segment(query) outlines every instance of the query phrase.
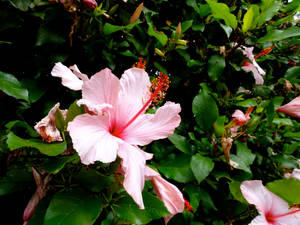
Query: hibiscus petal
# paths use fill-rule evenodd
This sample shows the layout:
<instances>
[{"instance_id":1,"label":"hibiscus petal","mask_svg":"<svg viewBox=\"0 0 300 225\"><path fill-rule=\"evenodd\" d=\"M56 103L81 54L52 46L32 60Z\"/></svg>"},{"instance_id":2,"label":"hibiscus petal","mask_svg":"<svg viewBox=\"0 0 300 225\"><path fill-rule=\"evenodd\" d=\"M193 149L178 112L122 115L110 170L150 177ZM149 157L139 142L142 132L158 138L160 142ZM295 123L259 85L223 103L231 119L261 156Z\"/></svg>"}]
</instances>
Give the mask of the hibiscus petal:
<instances>
[{"instance_id":1,"label":"hibiscus petal","mask_svg":"<svg viewBox=\"0 0 300 225\"><path fill-rule=\"evenodd\" d=\"M135 115L139 112L150 97L150 89L151 85L148 74L142 69L136 68L132 68L125 71L120 80L121 87L118 105L117 115L119 123L125 124Z\"/></svg>"},{"instance_id":2,"label":"hibiscus petal","mask_svg":"<svg viewBox=\"0 0 300 225\"><path fill-rule=\"evenodd\" d=\"M260 215L256 217L251 221L252 222L248 225L269 225L269 224L266 219L265 216L261 215Z\"/></svg>"},{"instance_id":3,"label":"hibiscus petal","mask_svg":"<svg viewBox=\"0 0 300 225\"><path fill-rule=\"evenodd\" d=\"M165 217L165 223L169 223L168 222L175 214L183 212L184 208L184 199L182 194L177 187L163 179L160 175L152 169L146 166L145 171L145 175L147 180L151 180L152 183L155 191L157 195L163 202L166 207L171 214L171 215Z\"/></svg>"},{"instance_id":4,"label":"hibiscus petal","mask_svg":"<svg viewBox=\"0 0 300 225\"><path fill-rule=\"evenodd\" d=\"M108 120L106 116L93 116L88 114L84 114L76 117L73 121L68 123L68 130L72 139L74 149L77 151L81 159L81 162L86 165L94 163L96 161L100 161L104 163L115 161L117 155L117 151L121 142L121 140L113 136L109 133Z\"/></svg>"},{"instance_id":5,"label":"hibiscus petal","mask_svg":"<svg viewBox=\"0 0 300 225\"><path fill-rule=\"evenodd\" d=\"M144 173L146 161L145 155L142 150L136 147L130 145L124 142L120 147L118 154L122 160L121 164L122 170L124 173L124 180L123 185L128 194L132 197L135 202L139 205L140 209L144 209L144 205L142 197L142 191L144 187L145 176Z\"/></svg>"},{"instance_id":6,"label":"hibiscus petal","mask_svg":"<svg viewBox=\"0 0 300 225\"><path fill-rule=\"evenodd\" d=\"M263 85L264 81L263 78L256 67L252 64L250 63L246 66L242 66L242 69L246 72L250 72L250 70L253 74L255 81L256 85Z\"/></svg>"},{"instance_id":7,"label":"hibiscus petal","mask_svg":"<svg viewBox=\"0 0 300 225\"><path fill-rule=\"evenodd\" d=\"M248 202L255 205L260 214L265 215L267 212L273 215L279 215L288 212L288 207L289 209L288 203L271 192L263 186L262 181L258 180L252 180L250 181L244 181L240 187L243 195Z\"/></svg>"},{"instance_id":8,"label":"hibiscus petal","mask_svg":"<svg viewBox=\"0 0 300 225\"><path fill-rule=\"evenodd\" d=\"M84 83L82 87L82 98L90 102L90 104L101 105L105 103L114 106L117 100L119 92L120 87L120 83L118 78L111 72L111 70L106 68L97 73L91 77L91 79L85 82Z\"/></svg>"},{"instance_id":9,"label":"hibiscus petal","mask_svg":"<svg viewBox=\"0 0 300 225\"><path fill-rule=\"evenodd\" d=\"M122 135L122 139L131 144L138 145L142 146L150 143L151 141L165 138L173 134L174 130L180 123L181 119L179 115L181 109L180 105L170 102L168 102L158 109L155 114L144 114L140 116L128 127L123 131Z\"/></svg>"},{"instance_id":10,"label":"hibiscus petal","mask_svg":"<svg viewBox=\"0 0 300 225\"><path fill-rule=\"evenodd\" d=\"M290 115L300 118L300 96L297 97L290 102L280 107L275 111L280 112Z\"/></svg>"},{"instance_id":11,"label":"hibiscus petal","mask_svg":"<svg viewBox=\"0 0 300 225\"><path fill-rule=\"evenodd\" d=\"M59 77L62 78L62 84L67 87L73 90L81 90L83 82L83 81L78 78L72 71L61 63L59 62L60 63L56 63L51 72L51 75L55 77Z\"/></svg>"},{"instance_id":12,"label":"hibiscus petal","mask_svg":"<svg viewBox=\"0 0 300 225\"><path fill-rule=\"evenodd\" d=\"M88 110L87 110L89 114L96 115L100 115L108 109L110 109L113 107L109 104L104 103L102 104L96 104L93 102L88 101L90 100L85 99L81 99L77 101L77 105L79 106L84 105L86 106Z\"/></svg>"}]
</instances>

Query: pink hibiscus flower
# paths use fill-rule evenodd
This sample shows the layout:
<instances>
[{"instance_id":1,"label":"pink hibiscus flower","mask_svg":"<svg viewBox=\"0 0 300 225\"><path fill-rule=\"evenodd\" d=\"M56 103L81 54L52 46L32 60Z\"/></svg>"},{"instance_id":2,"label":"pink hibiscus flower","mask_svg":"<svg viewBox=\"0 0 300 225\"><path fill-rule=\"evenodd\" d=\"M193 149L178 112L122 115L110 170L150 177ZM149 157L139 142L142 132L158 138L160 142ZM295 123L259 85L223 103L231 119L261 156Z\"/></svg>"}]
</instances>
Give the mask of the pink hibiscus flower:
<instances>
[{"instance_id":1,"label":"pink hibiscus flower","mask_svg":"<svg viewBox=\"0 0 300 225\"><path fill-rule=\"evenodd\" d=\"M300 118L300 96L297 97L290 102L280 107L276 110L277 112L281 112L286 114Z\"/></svg>"},{"instance_id":2,"label":"pink hibiscus flower","mask_svg":"<svg viewBox=\"0 0 300 225\"><path fill-rule=\"evenodd\" d=\"M263 69L258 65L253 54L253 47L248 48L250 47L241 46L241 48L239 48L243 53L251 62L245 62L243 67L241 68L246 72L251 72L253 73L256 85L263 85L264 81L262 75L265 75L265 73Z\"/></svg>"},{"instance_id":3,"label":"pink hibiscus flower","mask_svg":"<svg viewBox=\"0 0 300 225\"><path fill-rule=\"evenodd\" d=\"M82 162L87 165L99 161L105 163L109 163L115 160L118 155L122 160L122 169L124 172L124 188L139 206L142 210L144 208L141 191L143 190L145 178L153 175L146 175L145 169L146 161L152 158L152 155L141 150L138 146L148 145L151 141L168 137L180 123L180 118L179 113L181 110L180 105L170 102L165 103L162 107L158 108L155 114L144 114L151 102L155 102L156 97L162 96L164 89L168 86L168 82L165 76L160 76L160 79L155 81L152 89L148 74L142 69L136 68L132 68L125 71L120 80L108 69L104 69L92 76L90 80L83 81L82 88L82 98L79 102L87 107L89 113L77 116L72 122L69 122L67 129L72 139L74 149L78 152ZM170 212L175 213L170 207Z\"/></svg>"},{"instance_id":4,"label":"pink hibiscus flower","mask_svg":"<svg viewBox=\"0 0 300 225\"><path fill-rule=\"evenodd\" d=\"M249 107L246 112L246 114L245 115L242 111L238 110L234 110L236 111L232 114L233 119L233 123L235 126L231 128L231 132L234 133L236 133L238 128L241 126L242 126L250 119L250 115L252 111L255 108L253 107Z\"/></svg>"},{"instance_id":5,"label":"pink hibiscus flower","mask_svg":"<svg viewBox=\"0 0 300 225\"><path fill-rule=\"evenodd\" d=\"M300 225L300 208L289 208L288 203L271 192L263 186L262 181L258 180L252 180L250 181L244 181L241 185L241 190L243 195L248 202L255 205L259 213L259 215L249 224L252 225Z\"/></svg>"}]
</instances>

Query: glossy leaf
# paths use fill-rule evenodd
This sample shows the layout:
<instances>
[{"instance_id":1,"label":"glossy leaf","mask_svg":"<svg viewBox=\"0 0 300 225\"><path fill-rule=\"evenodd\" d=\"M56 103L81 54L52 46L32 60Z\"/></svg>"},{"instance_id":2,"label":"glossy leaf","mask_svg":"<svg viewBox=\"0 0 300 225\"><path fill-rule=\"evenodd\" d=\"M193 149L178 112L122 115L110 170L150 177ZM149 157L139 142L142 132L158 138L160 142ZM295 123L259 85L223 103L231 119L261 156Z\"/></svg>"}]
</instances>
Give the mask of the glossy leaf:
<instances>
[{"instance_id":1,"label":"glossy leaf","mask_svg":"<svg viewBox=\"0 0 300 225\"><path fill-rule=\"evenodd\" d=\"M204 91L201 91L194 99L192 105L192 110L195 116L196 121L200 128L204 130L210 130L218 117L218 108L213 98L208 94Z\"/></svg>"},{"instance_id":2,"label":"glossy leaf","mask_svg":"<svg viewBox=\"0 0 300 225\"><path fill-rule=\"evenodd\" d=\"M198 182L199 183L205 179L210 173L213 169L214 167L214 163L211 158L202 156L202 155L198 153L198 154L192 156L191 161L191 168L193 172L195 177Z\"/></svg>"},{"instance_id":3,"label":"glossy leaf","mask_svg":"<svg viewBox=\"0 0 300 225\"><path fill-rule=\"evenodd\" d=\"M298 27L293 26L291 27L290 27L285 30L278 30L276 29L269 32L263 37L259 39L258 40L259 43L262 43L270 41L278 41L283 40L287 38L298 36L300 35L300 28Z\"/></svg>"},{"instance_id":4,"label":"glossy leaf","mask_svg":"<svg viewBox=\"0 0 300 225\"><path fill-rule=\"evenodd\" d=\"M223 71L225 67L225 61L224 57L223 57L219 55L212 55L208 61L208 74L212 81L216 81L219 78Z\"/></svg>"},{"instance_id":5,"label":"glossy leaf","mask_svg":"<svg viewBox=\"0 0 300 225\"><path fill-rule=\"evenodd\" d=\"M160 31L156 31L151 23L148 23L148 31L147 31L149 35L155 37L161 44L163 46L167 44L168 38L164 33Z\"/></svg>"},{"instance_id":6,"label":"glossy leaf","mask_svg":"<svg viewBox=\"0 0 300 225\"><path fill-rule=\"evenodd\" d=\"M267 188L275 194L287 201L290 204L300 204L300 198L299 194L300 186L300 181L296 179L292 178L288 179L277 180L272 182L269 182L266 186Z\"/></svg>"},{"instance_id":7,"label":"glossy leaf","mask_svg":"<svg viewBox=\"0 0 300 225\"><path fill-rule=\"evenodd\" d=\"M144 191L143 194L143 200L145 205L145 209L143 210L139 209L138 205L133 201L131 197L127 195L126 197L122 198L116 202L116 207L114 207L114 209L119 217L122 219L130 220L131 224L147 224L154 219L157 219L170 214L165 207L162 201L155 196L151 194L148 192Z\"/></svg>"},{"instance_id":8,"label":"glossy leaf","mask_svg":"<svg viewBox=\"0 0 300 225\"><path fill-rule=\"evenodd\" d=\"M258 26L264 25L263 24L263 23L270 20L277 12L280 8L282 4L280 1L271 0L262 0L263 3L261 7L261 12L257 19Z\"/></svg>"},{"instance_id":9,"label":"glossy leaf","mask_svg":"<svg viewBox=\"0 0 300 225\"><path fill-rule=\"evenodd\" d=\"M168 178L170 178L176 180L177 182L186 183L194 179L193 173L190 167L190 160L191 160L190 156L179 154L173 159L168 159L162 162L159 167L158 170Z\"/></svg>"},{"instance_id":10,"label":"glossy leaf","mask_svg":"<svg viewBox=\"0 0 300 225\"><path fill-rule=\"evenodd\" d=\"M96 220L100 214L102 210L102 201L100 197L93 196L90 194L82 190L73 190L66 192L60 192L55 194L52 199L46 212L43 225L56 225L60 224L67 225L93 225Z\"/></svg>"},{"instance_id":11,"label":"glossy leaf","mask_svg":"<svg viewBox=\"0 0 300 225\"><path fill-rule=\"evenodd\" d=\"M250 166L253 162L255 158L255 155L250 151L245 143L235 141L235 146L236 144L237 151L236 155L232 154L230 156L232 162L232 166L235 168L243 170L246 172L251 173Z\"/></svg>"},{"instance_id":12,"label":"glossy leaf","mask_svg":"<svg viewBox=\"0 0 300 225\"><path fill-rule=\"evenodd\" d=\"M256 25L256 20L259 13L259 7L256 5L251 5L250 7L244 16L243 19L242 31L245 33L246 32L250 29L253 29Z\"/></svg>"},{"instance_id":13,"label":"glossy leaf","mask_svg":"<svg viewBox=\"0 0 300 225\"><path fill-rule=\"evenodd\" d=\"M73 103L72 103L67 111L65 123L68 124L68 122L72 121L76 116L81 114L85 113L84 107L82 106L79 107L77 104L77 100Z\"/></svg>"},{"instance_id":14,"label":"glossy leaf","mask_svg":"<svg viewBox=\"0 0 300 225\"><path fill-rule=\"evenodd\" d=\"M167 138L173 143L176 148L184 153L190 153L190 144L187 139L183 136L179 135L175 133Z\"/></svg>"},{"instance_id":15,"label":"glossy leaf","mask_svg":"<svg viewBox=\"0 0 300 225\"><path fill-rule=\"evenodd\" d=\"M17 136L11 132L7 135L7 143L10 150L13 150L26 147L35 148L39 150L42 153L49 156L54 156L58 155L62 153L66 150L66 146L67 147L65 142L59 143L50 144L39 141L41 140L35 139L24 139Z\"/></svg>"},{"instance_id":16,"label":"glossy leaf","mask_svg":"<svg viewBox=\"0 0 300 225\"><path fill-rule=\"evenodd\" d=\"M13 75L3 72L0 71L0 90L7 94L8 95L13 97L17 99L21 99L27 101L29 101L28 92L28 90L24 88L21 84Z\"/></svg>"},{"instance_id":17,"label":"glossy leaf","mask_svg":"<svg viewBox=\"0 0 300 225\"><path fill-rule=\"evenodd\" d=\"M231 26L234 30L237 26L237 23L236 16L230 13L229 7L225 4L223 3L219 3L213 0L206 0L206 1L209 5L211 9L213 17L218 19L222 19L224 20L226 25Z\"/></svg>"}]
</instances>

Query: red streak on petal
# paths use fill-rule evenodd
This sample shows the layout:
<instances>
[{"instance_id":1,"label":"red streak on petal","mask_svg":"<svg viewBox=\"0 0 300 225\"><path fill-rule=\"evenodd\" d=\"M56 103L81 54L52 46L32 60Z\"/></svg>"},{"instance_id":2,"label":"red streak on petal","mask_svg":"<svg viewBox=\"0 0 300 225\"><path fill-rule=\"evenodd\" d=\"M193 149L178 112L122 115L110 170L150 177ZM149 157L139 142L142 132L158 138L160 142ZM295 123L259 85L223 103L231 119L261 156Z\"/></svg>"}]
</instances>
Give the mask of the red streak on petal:
<instances>
[{"instance_id":1,"label":"red streak on petal","mask_svg":"<svg viewBox=\"0 0 300 225\"><path fill-rule=\"evenodd\" d=\"M119 129L115 129L115 127L112 127L110 133L111 131L111 134L117 137L120 137L121 133L131 124L132 124L137 117L146 110L149 105L150 105L152 101L156 101L157 97L162 95L162 92L165 91L166 87L169 83L166 84L166 77L164 77L168 75L158 77L158 81L152 85L155 87L152 87L154 90L151 95L150 97L140 110L127 122L124 126Z\"/></svg>"}]
</instances>

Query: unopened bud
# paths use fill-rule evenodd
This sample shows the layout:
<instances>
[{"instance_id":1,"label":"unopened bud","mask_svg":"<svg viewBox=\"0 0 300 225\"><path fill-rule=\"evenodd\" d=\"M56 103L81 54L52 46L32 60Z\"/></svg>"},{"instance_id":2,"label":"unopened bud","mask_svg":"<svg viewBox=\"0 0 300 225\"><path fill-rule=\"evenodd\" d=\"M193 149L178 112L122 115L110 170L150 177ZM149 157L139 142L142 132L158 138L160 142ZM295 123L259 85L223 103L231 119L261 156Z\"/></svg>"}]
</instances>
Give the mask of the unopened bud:
<instances>
[{"instance_id":1,"label":"unopened bud","mask_svg":"<svg viewBox=\"0 0 300 225\"><path fill-rule=\"evenodd\" d=\"M157 48L155 48L155 53L162 57L165 57L165 55L162 51Z\"/></svg>"}]
</instances>

